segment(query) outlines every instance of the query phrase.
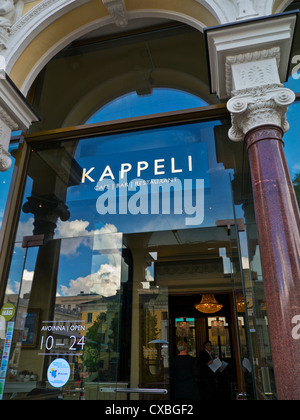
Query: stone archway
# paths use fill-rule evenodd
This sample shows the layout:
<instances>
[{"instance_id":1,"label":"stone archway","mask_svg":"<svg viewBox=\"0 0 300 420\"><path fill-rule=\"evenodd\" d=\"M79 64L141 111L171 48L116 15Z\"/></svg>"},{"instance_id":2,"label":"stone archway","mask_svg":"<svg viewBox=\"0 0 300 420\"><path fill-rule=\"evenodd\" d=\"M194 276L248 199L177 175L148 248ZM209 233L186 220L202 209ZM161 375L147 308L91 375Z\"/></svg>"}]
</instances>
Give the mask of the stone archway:
<instances>
[{"instance_id":1,"label":"stone archway","mask_svg":"<svg viewBox=\"0 0 300 420\"><path fill-rule=\"evenodd\" d=\"M34 79L48 61L58 52L75 39L95 29L111 24L114 20L102 2L95 0L88 2L81 0L77 2L71 1L66 1L65 6L58 9L58 3L55 9L50 0L38 5L29 12L13 27L7 49L3 54L6 59L7 73L25 96ZM156 0L138 1L133 0L128 2L127 11L128 20L149 17L157 17L180 21L202 30L204 27L218 24L216 18L202 5L194 0L188 0L184 2L177 0L164 0L158 4Z\"/></svg>"}]
</instances>

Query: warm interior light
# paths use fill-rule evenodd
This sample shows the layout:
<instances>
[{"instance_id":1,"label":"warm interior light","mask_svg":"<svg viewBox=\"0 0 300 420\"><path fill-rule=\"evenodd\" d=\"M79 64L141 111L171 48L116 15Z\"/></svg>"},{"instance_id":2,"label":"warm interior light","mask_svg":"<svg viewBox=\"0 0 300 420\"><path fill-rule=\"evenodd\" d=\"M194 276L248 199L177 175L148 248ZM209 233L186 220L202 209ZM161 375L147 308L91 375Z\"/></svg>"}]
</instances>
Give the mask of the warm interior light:
<instances>
[{"instance_id":1,"label":"warm interior light","mask_svg":"<svg viewBox=\"0 0 300 420\"><path fill-rule=\"evenodd\" d=\"M210 314L218 312L223 308L223 305L218 303L215 298L216 297L212 294L207 294L202 296L202 299L200 303L196 304L195 303L195 307L199 312L206 313Z\"/></svg>"},{"instance_id":2,"label":"warm interior light","mask_svg":"<svg viewBox=\"0 0 300 420\"><path fill-rule=\"evenodd\" d=\"M212 336L224 336L226 335L225 330L225 324L223 320L220 320L217 316L216 320L211 322L212 334Z\"/></svg>"},{"instance_id":3,"label":"warm interior light","mask_svg":"<svg viewBox=\"0 0 300 420\"><path fill-rule=\"evenodd\" d=\"M242 293L237 293L236 298L236 303L237 311L240 313L245 312L245 303L244 298Z\"/></svg>"}]
</instances>

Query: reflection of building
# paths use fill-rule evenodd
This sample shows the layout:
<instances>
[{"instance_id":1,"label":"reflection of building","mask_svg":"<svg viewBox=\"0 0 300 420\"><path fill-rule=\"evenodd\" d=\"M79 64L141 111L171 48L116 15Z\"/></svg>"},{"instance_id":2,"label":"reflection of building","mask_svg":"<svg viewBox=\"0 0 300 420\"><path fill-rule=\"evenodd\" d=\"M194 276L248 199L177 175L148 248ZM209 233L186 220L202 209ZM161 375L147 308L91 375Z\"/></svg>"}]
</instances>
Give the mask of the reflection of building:
<instances>
[{"instance_id":1,"label":"reflection of building","mask_svg":"<svg viewBox=\"0 0 300 420\"><path fill-rule=\"evenodd\" d=\"M76 340L95 333L90 343L91 356L88 361L102 382L122 381L134 389L140 386L143 375L142 355L148 352L148 339L170 340L170 316L173 299L188 305L188 301L207 293L227 296L226 321L231 335L230 352L235 369L233 388L253 399L300 399L298 322L299 294L299 213L290 174L297 180L298 152L300 25L297 18L298 1L173 0L169 2L124 0L30 1L20 0L15 4L7 1L0 14L0 192L4 191L0 209L2 224L0 238L0 301L13 301L17 310L13 348L19 348L22 367L35 365L46 383L48 358L39 348L23 348L17 332L32 309L40 312L40 322L84 326L75 333ZM155 207L149 184L155 182L175 190L163 190L168 198ZM26 297L11 294L24 281L24 272L31 273ZM199 344L209 335L208 326L199 322L195 342ZM45 334L44 340L55 357L63 354ZM65 290L76 290L73 296L61 296L63 278ZM4 358L0 389L5 385L6 367ZM154 386L158 376L149 375L146 381ZM238 321L243 308L243 331ZM72 354L67 354L67 361L74 362ZM144 272L152 263L155 270ZM54 339L67 341L68 335ZM86 350L76 343L76 350ZM293 369L295 375L285 375Z\"/></svg>"}]
</instances>

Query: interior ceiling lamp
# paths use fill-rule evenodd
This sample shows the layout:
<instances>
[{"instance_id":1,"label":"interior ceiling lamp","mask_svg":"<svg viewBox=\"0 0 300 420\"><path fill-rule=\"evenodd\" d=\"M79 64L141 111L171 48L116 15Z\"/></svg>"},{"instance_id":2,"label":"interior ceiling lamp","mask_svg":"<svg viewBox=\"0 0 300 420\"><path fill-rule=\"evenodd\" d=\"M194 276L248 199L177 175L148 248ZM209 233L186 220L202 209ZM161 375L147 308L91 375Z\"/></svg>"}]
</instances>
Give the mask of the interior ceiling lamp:
<instances>
[{"instance_id":1,"label":"interior ceiling lamp","mask_svg":"<svg viewBox=\"0 0 300 420\"><path fill-rule=\"evenodd\" d=\"M216 297L212 294L207 294L202 296L202 299L200 303L196 304L195 303L195 308L200 312L208 314L210 314L218 312L223 308L223 305L218 303L215 298Z\"/></svg>"}]
</instances>

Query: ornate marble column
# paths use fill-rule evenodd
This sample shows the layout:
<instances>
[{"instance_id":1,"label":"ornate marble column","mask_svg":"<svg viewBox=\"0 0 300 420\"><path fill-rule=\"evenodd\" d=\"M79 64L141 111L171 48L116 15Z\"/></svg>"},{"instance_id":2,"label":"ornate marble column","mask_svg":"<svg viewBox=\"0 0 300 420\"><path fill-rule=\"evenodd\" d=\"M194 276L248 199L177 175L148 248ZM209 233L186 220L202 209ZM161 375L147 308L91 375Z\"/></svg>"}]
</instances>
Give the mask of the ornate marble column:
<instances>
[{"instance_id":1,"label":"ornate marble column","mask_svg":"<svg viewBox=\"0 0 300 420\"><path fill-rule=\"evenodd\" d=\"M217 93L232 96L227 105L232 117L232 126L229 132L230 139L234 141L245 141L249 156L256 218L268 318L271 346L278 398L282 400L300 399L300 336L292 332L300 318L300 222L299 211L284 151L283 135L290 128L286 118L287 107L295 101L295 94L281 84L288 67L286 53L290 52L294 26L292 14L282 16L245 23L228 28L220 29L218 33L208 33L208 41L210 45L210 52L218 66L223 65L226 80L224 86L216 89ZM229 44L225 45L229 35L234 39L239 36L239 48L231 48ZM217 88L219 82L215 77L214 82Z\"/></svg>"}]
</instances>

